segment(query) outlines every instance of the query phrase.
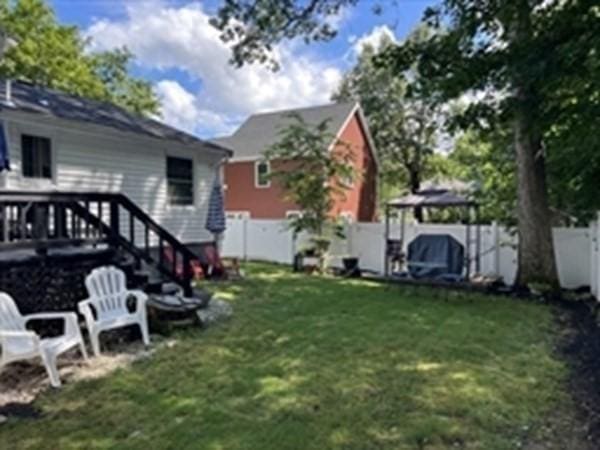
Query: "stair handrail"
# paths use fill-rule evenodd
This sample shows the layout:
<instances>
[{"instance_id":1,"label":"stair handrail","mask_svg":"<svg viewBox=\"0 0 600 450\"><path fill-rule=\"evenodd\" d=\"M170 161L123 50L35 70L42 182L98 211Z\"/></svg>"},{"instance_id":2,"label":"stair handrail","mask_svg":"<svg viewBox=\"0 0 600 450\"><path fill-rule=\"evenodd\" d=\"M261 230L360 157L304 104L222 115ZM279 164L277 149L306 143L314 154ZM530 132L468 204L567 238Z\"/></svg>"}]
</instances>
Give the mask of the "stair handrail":
<instances>
[{"instance_id":1,"label":"stair handrail","mask_svg":"<svg viewBox=\"0 0 600 450\"><path fill-rule=\"evenodd\" d=\"M125 195L121 193L115 194L119 199L120 203L126 210L134 212L137 217L148 225L156 234L161 234L165 241L167 241L173 247L177 247L179 251L186 255L193 260L199 260L199 257L177 238L157 222L143 210Z\"/></svg>"},{"instance_id":2,"label":"stair handrail","mask_svg":"<svg viewBox=\"0 0 600 450\"><path fill-rule=\"evenodd\" d=\"M192 261L201 259L176 237L157 222L147 213L124 194L108 192L72 192L59 191L47 192L0 190L0 203L34 202L43 203L62 203L81 219L90 223L110 237L114 245L121 246L135 257L153 262L158 270L182 286L187 296L191 293L191 286L192 272L190 266ZM149 232L151 231L159 238L159 261L155 260L148 250L142 250L121 233L118 210L119 205L143 224ZM99 217L82 204L88 205L94 202L107 203L111 206L110 222L106 223L103 217ZM162 263L163 241L173 249L174 266L176 270L169 270ZM177 273L177 252L182 256L182 278ZM117 210L116 219L113 213L113 208Z\"/></svg>"}]
</instances>

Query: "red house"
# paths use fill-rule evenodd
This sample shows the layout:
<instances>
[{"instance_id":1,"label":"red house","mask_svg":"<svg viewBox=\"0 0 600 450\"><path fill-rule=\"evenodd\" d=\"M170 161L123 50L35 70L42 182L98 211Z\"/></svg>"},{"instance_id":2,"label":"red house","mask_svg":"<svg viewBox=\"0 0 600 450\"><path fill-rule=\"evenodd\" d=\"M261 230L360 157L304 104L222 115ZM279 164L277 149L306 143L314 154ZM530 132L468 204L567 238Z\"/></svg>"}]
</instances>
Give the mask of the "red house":
<instances>
[{"instance_id":1,"label":"red house","mask_svg":"<svg viewBox=\"0 0 600 450\"><path fill-rule=\"evenodd\" d=\"M232 136L214 139L214 142L234 150L234 156L229 160L224 169L225 195L225 207L229 217L243 217L261 219L283 219L291 215L300 213L299 208L287 199L284 190L277 181L268 178L272 165L284 163L276 161L266 161L263 156L265 150L279 139L279 131L293 121L289 113L298 113L308 125L316 125L328 119L329 133L337 138L330 144L334 152L337 145L350 146L353 152L356 176L343 198L335 198L332 215L341 216L352 221L374 221L376 217L378 168L376 153L367 124L359 104L345 102L298 109L257 114L250 116Z\"/></svg>"}]
</instances>

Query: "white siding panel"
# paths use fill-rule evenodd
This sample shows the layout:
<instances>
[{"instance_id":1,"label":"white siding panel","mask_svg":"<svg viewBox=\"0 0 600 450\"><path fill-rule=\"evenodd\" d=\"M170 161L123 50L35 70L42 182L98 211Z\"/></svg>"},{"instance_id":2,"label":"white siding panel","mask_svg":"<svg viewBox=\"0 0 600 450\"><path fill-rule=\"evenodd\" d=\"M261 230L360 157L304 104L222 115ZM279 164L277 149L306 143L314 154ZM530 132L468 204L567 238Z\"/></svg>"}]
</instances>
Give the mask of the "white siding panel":
<instances>
[{"instance_id":1,"label":"white siding panel","mask_svg":"<svg viewBox=\"0 0 600 450\"><path fill-rule=\"evenodd\" d=\"M5 183L8 189L117 192L123 193L174 235L185 242L211 241L212 236L204 229L209 196L219 160L217 156L207 155L174 143L154 141L132 135L126 139L113 135L109 131L105 136L80 130L75 127L69 129L9 120L8 130L12 169L6 177ZM21 177L21 158L20 139L21 133L47 136L52 139L53 163L54 167L53 180L36 181ZM166 159L167 155L190 158L194 160L194 206L171 206L167 204ZM143 235L141 227L136 227L136 238L142 243ZM124 216L121 221L123 228L128 224L128 217Z\"/></svg>"}]
</instances>

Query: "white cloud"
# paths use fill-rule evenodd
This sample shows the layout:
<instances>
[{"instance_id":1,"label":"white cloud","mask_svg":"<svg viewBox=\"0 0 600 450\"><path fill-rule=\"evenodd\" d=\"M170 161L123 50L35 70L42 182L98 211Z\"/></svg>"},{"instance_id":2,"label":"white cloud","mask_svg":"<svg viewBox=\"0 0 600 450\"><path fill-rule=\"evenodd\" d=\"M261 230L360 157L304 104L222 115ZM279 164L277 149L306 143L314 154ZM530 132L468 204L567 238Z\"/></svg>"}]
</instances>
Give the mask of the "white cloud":
<instances>
[{"instance_id":1,"label":"white cloud","mask_svg":"<svg viewBox=\"0 0 600 450\"><path fill-rule=\"evenodd\" d=\"M379 49L384 38L391 40L393 42L397 42L395 34L387 25L379 25L374 27L371 31L359 37L351 37L350 42L355 55L360 55L366 46L369 46L377 50Z\"/></svg>"},{"instance_id":2,"label":"white cloud","mask_svg":"<svg viewBox=\"0 0 600 450\"><path fill-rule=\"evenodd\" d=\"M229 64L230 51L219 37L219 32L208 23L209 16L198 2L178 7L155 1L128 7L126 17L120 20L97 20L85 33L92 38L91 51L110 49L125 45L136 55L137 61L142 67L163 70L175 68L186 72L192 79L200 81L201 87L198 92L191 93L173 80L163 80L157 84L156 89L163 102L163 116L168 123L198 132L211 127L201 123L194 125L195 120L212 122L221 131L234 121L255 112L310 105L327 102L341 79L341 71L337 68L313 57L301 54L298 48L280 46L276 49L281 63L280 71L273 73L263 66L255 65L237 69Z\"/></svg>"},{"instance_id":3,"label":"white cloud","mask_svg":"<svg viewBox=\"0 0 600 450\"><path fill-rule=\"evenodd\" d=\"M165 122L179 129L206 137L212 137L230 134L235 130L235 124L226 115L202 108L199 101L200 95L196 96L192 93L184 88L177 80L165 80L158 81L155 86L155 91L160 101L161 105L160 118Z\"/></svg>"},{"instance_id":4,"label":"white cloud","mask_svg":"<svg viewBox=\"0 0 600 450\"><path fill-rule=\"evenodd\" d=\"M171 80L162 80L156 84L155 91L161 103L161 115L164 120L176 127L186 131L193 131L196 127L196 122L199 116L199 111L195 103L195 97L188 91L183 88L177 81Z\"/></svg>"}]
</instances>

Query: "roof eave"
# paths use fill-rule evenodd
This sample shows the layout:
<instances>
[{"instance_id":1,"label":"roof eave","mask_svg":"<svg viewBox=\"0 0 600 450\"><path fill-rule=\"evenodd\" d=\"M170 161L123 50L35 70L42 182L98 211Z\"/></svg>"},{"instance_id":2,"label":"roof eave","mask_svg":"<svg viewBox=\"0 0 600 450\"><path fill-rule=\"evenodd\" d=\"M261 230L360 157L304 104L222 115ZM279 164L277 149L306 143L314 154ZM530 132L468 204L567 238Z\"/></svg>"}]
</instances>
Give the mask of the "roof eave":
<instances>
[{"instance_id":1,"label":"roof eave","mask_svg":"<svg viewBox=\"0 0 600 450\"><path fill-rule=\"evenodd\" d=\"M206 146L218 151L224 152L228 158L232 158L234 154L234 150L230 148L213 142L208 140L203 140L203 144Z\"/></svg>"},{"instance_id":2,"label":"roof eave","mask_svg":"<svg viewBox=\"0 0 600 450\"><path fill-rule=\"evenodd\" d=\"M359 102L356 102L356 111L363 126L364 131L372 154L373 159L378 170L380 166L377 148L375 146L374 140L371 134L366 117Z\"/></svg>"}]
</instances>

